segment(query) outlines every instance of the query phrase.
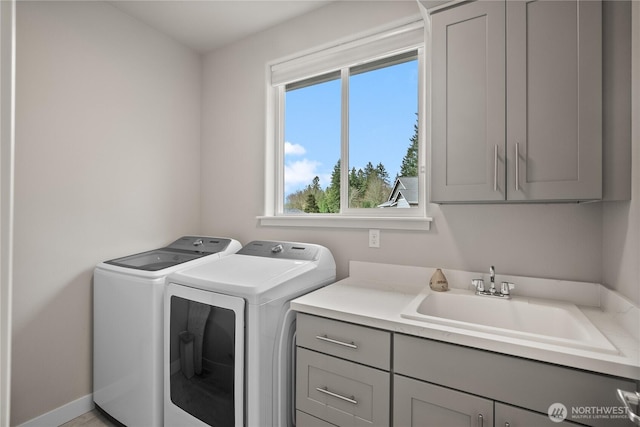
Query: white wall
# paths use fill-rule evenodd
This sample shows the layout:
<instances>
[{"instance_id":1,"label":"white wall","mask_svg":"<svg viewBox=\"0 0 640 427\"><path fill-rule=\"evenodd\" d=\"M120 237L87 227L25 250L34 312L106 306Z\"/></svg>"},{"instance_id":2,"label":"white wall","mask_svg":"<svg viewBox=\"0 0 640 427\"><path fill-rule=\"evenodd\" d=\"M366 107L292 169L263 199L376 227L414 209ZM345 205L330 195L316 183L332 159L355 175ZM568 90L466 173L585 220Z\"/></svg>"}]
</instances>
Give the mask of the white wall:
<instances>
[{"instance_id":1,"label":"white wall","mask_svg":"<svg viewBox=\"0 0 640 427\"><path fill-rule=\"evenodd\" d=\"M348 260L356 260L486 271L492 263L499 273L505 273L599 282L602 278L602 208L601 204L438 206L430 207L434 220L431 231L426 233L381 231L381 249L368 249L368 230L330 230L268 228L257 226L256 216L263 214L265 122L265 63L418 13L417 2L367 2L338 2L206 56L204 62L203 141L202 153L203 231L210 233L227 233L245 242L251 239L268 238L317 242L330 248L337 258L339 278L347 275Z\"/></svg>"},{"instance_id":2,"label":"white wall","mask_svg":"<svg viewBox=\"0 0 640 427\"><path fill-rule=\"evenodd\" d=\"M414 0L389 2L338 2L206 56L202 74L198 57L108 5L96 2L20 2L18 6L18 60L15 258L13 337L12 425L18 424L91 393L91 277L93 265L102 260L164 244L181 234L202 233L233 236L243 242L263 238L317 242L330 248L337 258L340 278L346 276L349 259L422 266L434 266L483 271L492 263L503 273L604 282L638 302L640 186L634 185L634 201L608 204L557 205L432 206L433 228L429 233L382 231L380 249L367 248L367 230L286 229L258 227L256 216L263 214L265 102L265 64L272 60L418 13ZM639 86L635 86L634 183L640 182L638 127L640 123ZM639 43L640 6L635 4L636 39Z\"/></svg>"},{"instance_id":3,"label":"white wall","mask_svg":"<svg viewBox=\"0 0 640 427\"><path fill-rule=\"evenodd\" d=\"M618 202L606 203L604 207L603 230L604 230L603 267L604 282L640 305L640 2L632 2L631 18L632 22L632 45L630 49L632 53L632 92L630 101L632 105L632 117L630 122L621 122L626 126L631 125L632 153L632 198L630 202ZM628 14L630 10L626 9L619 12Z\"/></svg>"},{"instance_id":4,"label":"white wall","mask_svg":"<svg viewBox=\"0 0 640 427\"><path fill-rule=\"evenodd\" d=\"M180 235L199 232L201 61L197 55L124 14L105 2L19 2L17 12L17 43L16 196L12 394L11 422L14 426L92 392L92 270L97 262L169 243Z\"/></svg>"},{"instance_id":5,"label":"white wall","mask_svg":"<svg viewBox=\"0 0 640 427\"><path fill-rule=\"evenodd\" d=\"M10 386L11 326L11 311L12 255L13 216L13 182L14 124L13 115L14 98L13 94L14 70L14 39L15 1L1 1L0 6L0 427L9 427Z\"/></svg>"}]
</instances>

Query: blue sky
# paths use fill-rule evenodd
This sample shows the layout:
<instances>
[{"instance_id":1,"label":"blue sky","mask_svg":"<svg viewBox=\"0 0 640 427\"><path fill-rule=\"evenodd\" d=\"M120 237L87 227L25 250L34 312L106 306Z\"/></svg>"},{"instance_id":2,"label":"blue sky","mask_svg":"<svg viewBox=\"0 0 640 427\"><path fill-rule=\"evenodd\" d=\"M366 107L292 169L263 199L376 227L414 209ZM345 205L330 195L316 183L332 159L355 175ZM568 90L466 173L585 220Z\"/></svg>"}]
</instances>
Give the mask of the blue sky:
<instances>
[{"instance_id":1,"label":"blue sky","mask_svg":"<svg viewBox=\"0 0 640 427\"><path fill-rule=\"evenodd\" d=\"M356 75L350 78L349 116L350 168L364 168L368 161L375 165L383 163L392 181L399 171L402 159L413 136L417 110L417 84L418 76L416 60ZM285 107L285 195L303 188L310 184L315 176L319 176L322 189L330 185L330 177L334 166L340 156L340 80L334 80L287 92Z\"/></svg>"}]
</instances>

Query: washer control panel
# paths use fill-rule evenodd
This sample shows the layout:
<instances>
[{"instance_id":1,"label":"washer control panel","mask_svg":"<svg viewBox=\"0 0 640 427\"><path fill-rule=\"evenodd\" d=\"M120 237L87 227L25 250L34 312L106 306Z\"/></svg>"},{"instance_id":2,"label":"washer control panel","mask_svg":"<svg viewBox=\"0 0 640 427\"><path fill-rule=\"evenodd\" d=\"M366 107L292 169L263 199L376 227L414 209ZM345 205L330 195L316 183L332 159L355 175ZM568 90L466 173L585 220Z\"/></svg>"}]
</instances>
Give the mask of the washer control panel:
<instances>
[{"instance_id":1,"label":"washer control panel","mask_svg":"<svg viewBox=\"0 0 640 427\"><path fill-rule=\"evenodd\" d=\"M236 253L238 254L274 258L311 261L316 259L319 250L317 246L312 244L304 243L269 241L252 241Z\"/></svg>"}]
</instances>

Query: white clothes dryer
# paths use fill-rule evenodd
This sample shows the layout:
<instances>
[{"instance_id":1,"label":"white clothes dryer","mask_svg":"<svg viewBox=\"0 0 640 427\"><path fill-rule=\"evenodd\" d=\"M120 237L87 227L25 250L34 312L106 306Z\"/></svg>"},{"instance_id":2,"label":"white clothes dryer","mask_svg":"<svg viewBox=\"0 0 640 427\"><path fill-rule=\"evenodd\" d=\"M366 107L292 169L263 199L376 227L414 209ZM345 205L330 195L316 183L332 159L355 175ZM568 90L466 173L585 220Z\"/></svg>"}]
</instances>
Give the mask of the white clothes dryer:
<instances>
[{"instance_id":1,"label":"white clothes dryer","mask_svg":"<svg viewBox=\"0 0 640 427\"><path fill-rule=\"evenodd\" d=\"M166 247L103 262L97 265L94 271L93 320L94 341L93 348L93 400L98 407L119 422L129 427L163 427L163 372L162 367L163 347L162 343L163 303L166 276L180 269L204 263L210 263L239 250L243 246L237 241L229 238L190 236L184 236Z\"/></svg>"},{"instance_id":2,"label":"white clothes dryer","mask_svg":"<svg viewBox=\"0 0 640 427\"><path fill-rule=\"evenodd\" d=\"M327 248L315 244L271 241L254 241L244 246L241 250L214 263L207 263L171 274L167 279L167 290L165 294L165 328L164 405L165 427L205 426L228 427L285 427L293 424L294 341L295 313L289 308L292 299L335 281L336 269L333 256Z\"/></svg>"}]
</instances>

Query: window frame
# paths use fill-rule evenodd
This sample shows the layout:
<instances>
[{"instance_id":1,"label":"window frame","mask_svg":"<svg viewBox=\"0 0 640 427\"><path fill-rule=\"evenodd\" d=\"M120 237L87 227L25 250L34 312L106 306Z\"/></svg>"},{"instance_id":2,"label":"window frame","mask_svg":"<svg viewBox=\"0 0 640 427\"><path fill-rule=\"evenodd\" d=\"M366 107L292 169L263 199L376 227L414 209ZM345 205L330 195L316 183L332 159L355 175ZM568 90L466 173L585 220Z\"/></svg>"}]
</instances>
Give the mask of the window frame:
<instances>
[{"instance_id":1,"label":"window frame","mask_svg":"<svg viewBox=\"0 0 640 427\"><path fill-rule=\"evenodd\" d=\"M266 73L267 102L265 168L265 215L257 217L262 226L286 226L395 229L428 231L432 218L427 216L427 191L426 136L424 131L426 122L426 89L427 84L425 62L424 21L415 19L368 35L337 43L312 51L268 63ZM348 112L350 68L394 57L416 51L418 63L418 168L419 196L418 207L408 209L388 208L352 208L348 207L349 187L349 129ZM293 215L284 213L284 106L286 85L325 74L339 71L341 75L341 182L341 209L339 213Z\"/></svg>"}]
</instances>

